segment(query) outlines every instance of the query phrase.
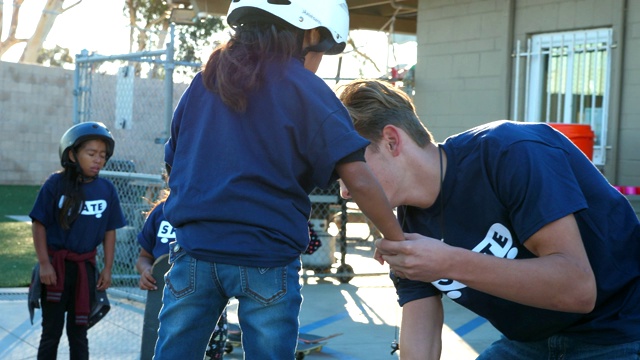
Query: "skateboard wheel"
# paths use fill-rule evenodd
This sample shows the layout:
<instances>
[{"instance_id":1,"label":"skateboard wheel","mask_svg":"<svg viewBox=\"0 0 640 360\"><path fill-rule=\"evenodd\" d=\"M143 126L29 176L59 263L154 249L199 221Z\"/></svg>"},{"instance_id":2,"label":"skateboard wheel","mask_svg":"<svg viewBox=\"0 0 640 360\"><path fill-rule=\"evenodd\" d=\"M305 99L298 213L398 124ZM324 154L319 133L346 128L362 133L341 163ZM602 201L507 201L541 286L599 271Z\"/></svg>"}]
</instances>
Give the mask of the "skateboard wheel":
<instances>
[{"instance_id":1,"label":"skateboard wheel","mask_svg":"<svg viewBox=\"0 0 640 360\"><path fill-rule=\"evenodd\" d=\"M337 276L337 278L340 283L349 283L353 278L355 274L354 273L353 269L350 265L346 264L342 264L344 265L340 265L337 269L337 274L341 274Z\"/></svg>"}]
</instances>

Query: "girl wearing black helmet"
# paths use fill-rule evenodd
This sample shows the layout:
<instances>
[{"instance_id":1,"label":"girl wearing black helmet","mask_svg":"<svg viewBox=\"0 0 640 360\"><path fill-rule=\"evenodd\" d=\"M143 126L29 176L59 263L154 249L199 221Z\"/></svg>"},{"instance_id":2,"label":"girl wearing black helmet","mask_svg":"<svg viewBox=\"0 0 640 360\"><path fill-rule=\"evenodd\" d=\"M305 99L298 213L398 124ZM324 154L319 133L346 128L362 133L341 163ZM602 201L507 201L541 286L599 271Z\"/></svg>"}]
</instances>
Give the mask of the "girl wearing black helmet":
<instances>
[{"instance_id":1,"label":"girl wearing black helmet","mask_svg":"<svg viewBox=\"0 0 640 360\"><path fill-rule=\"evenodd\" d=\"M155 359L200 358L215 323L210 319L218 317L231 297L237 298L245 359L294 359L297 341L298 317L302 298L299 278L300 256L309 244L308 220L311 206L308 194L316 187L327 188L339 178L358 193L352 198L388 239L402 240L403 233L381 188L364 161L364 148L370 143L355 132L348 113L333 91L315 73L324 54L338 54L344 49L348 34L349 18L346 0L232 0L227 19L234 31L229 41L213 51L203 71L197 75L183 95L174 113L170 138L165 147L165 161L173 168L169 184L171 192L164 206L165 217L176 229L176 241L170 251L171 268L166 276L158 339L155 351Z\"/></svg>"},{"instance_id":2,"label":"girl wearing black helmet","mask_svg":"<svg viewBox=\"0 0 640 360\"><path fill-rule=\"evenodd\" d=\"M67 130L60 140L60 160L64 170L52 174L41 187L31 213L33 238L39 265L39 277L41 284L42 332L37 359L55 359L60 338L66 321L66 330L70 348L70 356L74 359L89 359L87 332L90 307L97 290L105 290L111 285L111 272L115 249L115 230L126 225L114 184L97 176L113 153L114 141L110 132L102 123L86 122L74 126ZM96 276L96 249L101 242L104 249L104 269Z\"/></svg>"}]
</instances>

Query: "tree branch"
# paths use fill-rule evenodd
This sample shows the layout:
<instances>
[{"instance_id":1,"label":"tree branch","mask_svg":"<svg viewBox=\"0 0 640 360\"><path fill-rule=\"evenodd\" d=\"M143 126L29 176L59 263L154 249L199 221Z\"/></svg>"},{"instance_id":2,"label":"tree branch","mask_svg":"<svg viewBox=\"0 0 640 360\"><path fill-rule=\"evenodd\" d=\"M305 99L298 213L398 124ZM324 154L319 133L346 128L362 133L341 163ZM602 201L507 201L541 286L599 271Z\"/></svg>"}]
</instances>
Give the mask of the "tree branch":
<instances>
[{"instance_id":1,"label":"tree branch","mask_svg":"<svg viewBox=\"0 0 640 360\"><path fill-rule=\"evenodd\" d=\"M349 37L347 41L352 47L354 52L365 59L365 60L370 62L375 68L378 72L382 72L381 71L377 65L367 54L360 51L357 47L353 39L354 38Z\"/></svg>"}]
</instances>

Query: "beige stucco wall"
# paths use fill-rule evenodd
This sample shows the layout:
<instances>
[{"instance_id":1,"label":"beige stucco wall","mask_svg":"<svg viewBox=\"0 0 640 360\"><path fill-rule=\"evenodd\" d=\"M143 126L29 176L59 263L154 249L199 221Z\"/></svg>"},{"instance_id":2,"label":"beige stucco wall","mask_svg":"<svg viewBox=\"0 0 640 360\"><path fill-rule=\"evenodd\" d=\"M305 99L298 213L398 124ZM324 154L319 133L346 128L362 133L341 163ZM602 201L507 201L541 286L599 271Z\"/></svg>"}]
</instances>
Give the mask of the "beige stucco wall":
<instances>
[{"instance_id":1,"label":"beige stucco wall","mask_svg":"<svg viewBox=\"0 0 640 360\"><path fill-rule=\"evenodd\" d=\"M459 0L455 1L435 0L421 0L419 4L418 25L418 55L416 73L415 99L419 115L439 142L448 136L482 123L511 117L512 75L512 56L516 40L526 40L531 34L601 27L613 28L615 48L612 52L612 70L609 120L607 165L601 170L613 184L640 186L640 72L640 1L630 0Z\"/></svg>"}]
</instances>

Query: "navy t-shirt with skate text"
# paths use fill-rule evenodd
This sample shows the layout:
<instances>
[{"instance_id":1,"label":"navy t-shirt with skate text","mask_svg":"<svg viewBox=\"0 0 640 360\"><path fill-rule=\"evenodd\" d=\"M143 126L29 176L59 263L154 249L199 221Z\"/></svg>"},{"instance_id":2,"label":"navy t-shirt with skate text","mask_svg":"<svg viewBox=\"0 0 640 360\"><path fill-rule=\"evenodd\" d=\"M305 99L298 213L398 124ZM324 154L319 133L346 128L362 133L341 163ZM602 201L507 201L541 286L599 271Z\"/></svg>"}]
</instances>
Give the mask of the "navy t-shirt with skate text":
<instances>
[{"instance_id":1,"label":"navy t-shirt with skate text","mask_svg":"<svg viewBox=\"0 0 640 360\"><path fill-rule=\"evenodd\" d=\"M501 121L478 127L449 138L441 146L448 156L442 194L430 208L399 207L399 217L404 223L405 232L421 234L439 239L443 237L447 244L485 254L510 259L530 258L534 256L523 245L531 236L547 224L574 213L597 284L597 299L595 308L590 314L574 314L540 309L519 304L480 292L456 281L445 279L431 283L399 279L396 284L400 305L424 297L443 294L488 320L508 338L525 341L542 339L558 333L596 344L613 344L640 340L640 223L627 199L611 186L589 159L563 135L545 124L530 124Z\"/></svg>"},{"instance_id":2,"label":"navy t-shirt with skate text","mask_svg":"<svg viewBox=\"0 0 640 360\"><path fill-rule=\"evenodd\" d=\"M72 224L69 230L63 230L58 221L61 207L64 199L62 192L62 173L54 173L45 182L39 192L32 210L29 215L32 220L36 220L43 224L46 230L47 245L54 250L64 249L80 254L92 251L104 241L105 232L126 226L125 218L121 208L119 198L115 187L108 179L98 178L81 186L85 199L80 214Z\"/></svg>"},{"instance_id":3,"label":"navy t-shirt with skate text","mask_svg":"<svg viewBox=\"0 0 640 360\"><path fill-rule=\"evenodd\" d=\"M175 240L176 237L174 227L165 219L163 212L163 206L164 202L157 204L149 214L140 233L138 234L137 239L142 248L150 254L156 259L165 254L169 254L169 243Z\"/></svg>"}]
</instances>

